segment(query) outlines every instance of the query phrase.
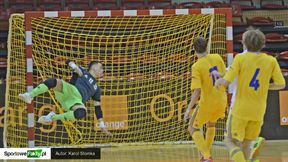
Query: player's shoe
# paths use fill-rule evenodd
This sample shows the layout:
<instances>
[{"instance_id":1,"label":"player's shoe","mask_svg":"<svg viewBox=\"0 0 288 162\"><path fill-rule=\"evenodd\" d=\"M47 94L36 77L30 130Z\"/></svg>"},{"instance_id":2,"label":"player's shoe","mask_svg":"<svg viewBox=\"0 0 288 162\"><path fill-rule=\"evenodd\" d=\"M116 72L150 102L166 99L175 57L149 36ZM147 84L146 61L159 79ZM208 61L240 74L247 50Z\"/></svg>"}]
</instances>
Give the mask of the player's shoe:
<instances>
[{"instance_id":1,"label":"player's shoe","mask_svg":"<svg viewBox=\"0 0 288 162\"><path fill-rule=\"evenodd\" d=\"M258 158L257 157L259 154L261 149L264 145L265 141L265 138L261 137L258 137L255 144L254 145L252 149L252 159Z\"/></svg>"},{"instance_id":2,"label":"player's shoe","mask_svg":"<svg viewBox=\"0 0 288 162\"><path fill-rule=\"evenodd\" d=\"M213 159L211 157L208 159L201 158L200 162L213 162Z\"/></svg>"},{"instance_id":3,"label":"player's shoe","mask_svg":"<svg viewBox=\"0 0 288 162\"><path fill-rule=\"evenodd\" d=\"M203 162L204 161L204 157L203 156L200 158L200 162Z\"/></svg>"},{"instance_id":4,"label":"player's shoe","mask_svg":"<svg viewBox=\"0 0 288 162\"><path fill-rule=\"evenodd\" d=\"M204 159L204 157L200 151L199 150L200 162L202 162Z\"/></svg>"},{"instance_id":5,"label":"player's shoe","mask_svg":"<svg viewBox=\"0 0 288 162\"><path fill-rule=\"evenodd\" d=\"M38 120L38 123L43 123L41 124L45 123L49 123L52 122L52 117L56 114L54 112L50 112L49 114L45 116L41 116Z\"/></svg>"},{"instance_id":6,"label":"player's shoe","mask_svg":"<svg viewBox=\"0 0 288 162\"><path fill-rule=\"evenodd\" d=\"M33 99L27 91L26 93L20 94L18 95L20 99L29 104L31 104L31 103Z\"/></svg>"},{"instance_id":7,"label":"player's shoe","mask_svg":"<svg viewBox=\"0 0 288 162\"><path fill-rule=\"evenodd\" d=\"M260 160L258 159L254 159L256 160L247 160L247 162L260 162Z\"/></svg>"}]
</instances>

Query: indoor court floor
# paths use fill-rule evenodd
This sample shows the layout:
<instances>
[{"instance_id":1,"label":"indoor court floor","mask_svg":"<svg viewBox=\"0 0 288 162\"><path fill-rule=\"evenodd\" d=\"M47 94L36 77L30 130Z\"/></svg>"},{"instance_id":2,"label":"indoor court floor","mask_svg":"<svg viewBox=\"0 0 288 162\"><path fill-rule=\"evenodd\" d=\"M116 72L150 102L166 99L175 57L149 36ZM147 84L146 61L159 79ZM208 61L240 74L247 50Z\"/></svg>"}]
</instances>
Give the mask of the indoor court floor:
<instances>
[{"instance_id":1,"label":"indoor court floor","mask_svg":"<svg viewBox=\"0 0 288 162\"><path fill-rule=\"evenodd\" d=\"M119 147L117 148L106 148L102 149L102 158L101 162L199 162L199 157L198 152L194 144L186 144L184 145L166 145L144 146L132 146L124 148ZM288 141L276 141L274 142L267 142L263 148L260 157L261 162L288 162ZM226 150L224 146L213 146L213 150L212 154L215 162L230 162L228 155L228 151Z\"/></svg>"},{"instance_id":2,"label":"indoor court floor","mask_svg":"<svg viewBox=\"0 0 288 162\"><path fill-rule=\"evenodd\" d=\"M51 160L49 161L58 162L62 161L73 162L134 162L199 162L199 157L198 152L194 144L181 144L177 145L156 145L134 146L125 146L107 147L101 149L101 160L75 160ZM260 162L288 162L288 141L268 141L262 149L260 156ZM230 162L227 150L222 146L215 146L214 144L212 155L213 153L214 162ZM47 160L36 160L39 161L47 162ZM15 161L17 160L6 160L9 161Z\"/></svg>"}]
</instances>

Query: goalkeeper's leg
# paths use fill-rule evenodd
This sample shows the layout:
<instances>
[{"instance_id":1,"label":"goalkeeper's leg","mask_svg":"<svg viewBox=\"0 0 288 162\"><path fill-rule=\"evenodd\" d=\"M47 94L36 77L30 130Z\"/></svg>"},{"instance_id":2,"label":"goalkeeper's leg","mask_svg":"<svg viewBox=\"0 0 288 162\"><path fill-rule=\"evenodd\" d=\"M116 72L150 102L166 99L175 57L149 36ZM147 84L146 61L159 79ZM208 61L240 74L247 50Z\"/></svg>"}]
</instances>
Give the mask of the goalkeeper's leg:
<instances>
[{"instance_id":1,"label":"goalkeeper's leg","mask_svg":"<svg viewBox=\"0 0 288 162\"><path fill-rule=\"evenodd\" d=\"M22 93L24 94L19 94L19 98L27 103L29 103L30 104L35 96L37 96L48 91L48 90L53 88L53 89L61 92L62 87L62 83L60 79L52 78L50 78L44 81L44 82L40 84L36 87L30 92Z\"/></svg>"},{"instance_id":2,"label":"goalkeeper's leg","mask_svg":"<svg viewBox=\"0 0 288 162\"><path fill-rule=\"evenodd\" d=\"M38 120L38 123L47 123L58 120L73 120L77 119L78 120L84 118L86 115L86 107L83 105L75 105L71 108L72 110L66 112L61 114L55 114L54 112L50 112L49 114L45 116L41 116Z\"/></svg>"},{"instance_id":3,"label":"goalkeeper's leg","mask_svg":"<svg viewBox=\"0 0 288 162\"><path fill-rule=\"evenodd\" d=\"M62 108L64 109L65 113L60 114L56 114L52 112L45 116L40 117L38 121L39 123L52 122L52 120L70 120L81 119L85 117L86 115L86 108L84 104L83 102L82 104L82 97L78 90L75 86L68 83L60 80L62 83L60 89L57 89L57 87L54 88L55 97L59 103L60 103Z\"/></svg>"}]
</instances>

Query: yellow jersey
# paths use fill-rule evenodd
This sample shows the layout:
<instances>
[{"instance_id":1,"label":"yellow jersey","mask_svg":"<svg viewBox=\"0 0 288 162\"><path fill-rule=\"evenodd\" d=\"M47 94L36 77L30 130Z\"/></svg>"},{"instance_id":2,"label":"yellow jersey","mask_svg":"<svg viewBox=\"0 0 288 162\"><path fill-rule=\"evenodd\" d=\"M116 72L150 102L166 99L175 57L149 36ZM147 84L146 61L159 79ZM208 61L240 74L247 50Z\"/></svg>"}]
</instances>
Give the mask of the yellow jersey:
<instances>
[{"instance_id":1,"label":"yellow jersey","mask_svg":"<svg viewBox=\"0 0 288 162\"><path fill-rule=\"evenodd\" d=\"M279 65L276 59L264 53L257 53L248 52L236 56L230 68L223 78L231 83L235 77L238 76L238 81L237 88L236 97L234 105L232 109L232 115L245 120L258 121L263 121L264 116L266 109L266 102L268 91L270 79L273 79L273 82L278 85L282 85L286 83L280 69Z\"/></svg>"},{"instance_id":2,"label":"yellow jersey","mask_svg":"<svg viewBox=\"0 0 288 162\"><path fill-rule=\"evenodd\" d=\"M224 62L220 55L216 54L209 54L205 56L198 59L196 63L193 64L192 69L192 75L191 90L197 89L199 88L201 89L201 93L199 103L200 108L205 110L205 112L210 113L225 112L225 111L227 104L227 96L225 88L223 87L219 90L214 86L215 82L218 78L210 73L215 70L219 72L220 73L224 74L226 70Z\"/></svg>"}]
</instances>

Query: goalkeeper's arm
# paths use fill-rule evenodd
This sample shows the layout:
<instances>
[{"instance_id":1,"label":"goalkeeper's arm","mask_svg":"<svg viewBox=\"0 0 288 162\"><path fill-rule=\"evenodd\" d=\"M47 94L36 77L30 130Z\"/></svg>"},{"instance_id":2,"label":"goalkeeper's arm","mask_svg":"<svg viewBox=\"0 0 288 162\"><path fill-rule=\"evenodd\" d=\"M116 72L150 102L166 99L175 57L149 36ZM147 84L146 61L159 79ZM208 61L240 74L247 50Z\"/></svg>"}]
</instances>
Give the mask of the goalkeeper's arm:
<instances>
[{"instance_id":1,"label":"goalkeeper's arm","mask_svg":"<svg viewBox=\"0 0 288 162\"><path fill-rule=\"evenodd\" d=\"M104 123L102 109L101 111L101 106L100 101L94 101L95 111L96 117L99 123L99 128L105 133L110 136L113 136L112 133L109 132L106 127Z\"/></svg>"},{"instance_id":2,"label":"goalkeeper's arm","mask_svg":"<svg viewBox=\"0 0 288 162\"><path fill-rule=\"evenodd\" d=\"M101 128L105 128L105 125L103 119L103 113L101 107L101 105L99 101L94 101L95 113L96 117L99 122L99 127Z\"/></svg>"},{"instance_id":3,"label":"goalkeeper's arm","mask_svg":"<svg viewBox=\"0 0 288 162\"><path fill-rule=\"evenodd\" d=\"M76 72L79 76L83 76L82 70L72 61L71 60L67 60L65 63L73 69L75 73Z\"/></svg>"}]
</instances>

